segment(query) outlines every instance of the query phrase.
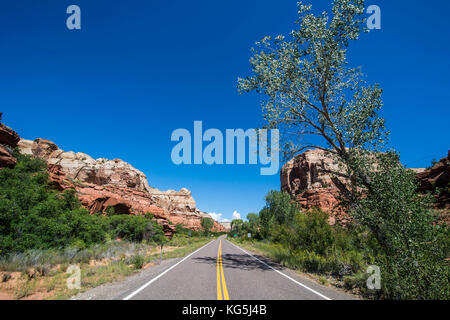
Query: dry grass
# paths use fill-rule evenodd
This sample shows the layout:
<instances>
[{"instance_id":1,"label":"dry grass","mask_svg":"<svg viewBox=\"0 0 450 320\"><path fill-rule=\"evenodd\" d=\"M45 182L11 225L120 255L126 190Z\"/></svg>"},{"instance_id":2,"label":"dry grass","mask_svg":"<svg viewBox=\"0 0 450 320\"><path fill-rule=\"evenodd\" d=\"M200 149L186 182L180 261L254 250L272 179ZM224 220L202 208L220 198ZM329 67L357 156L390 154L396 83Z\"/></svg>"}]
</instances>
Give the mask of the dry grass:
<instances>
[{"instance_id":1,"label":"dry grass","mask_svg":"<svg viewBox=\"0 0 450 320\"><path fill-rule=\"evenodd\" d=\"M142 255L144 262L142 268L145 269L157 265L160 257L160 247L135 244L120 244L121 250L107 248L103 248L102 253L98 253L95 260L95 255L91 256L85 253L81 253L82 259L73 254L72 259L67 259L67 255L59 257L53 253L51 263L48 258L43 259L47 253L22 254L23 260L21 262L17 254L11 261L2 260L0 275L0 300L10 299L33 300L51 299L62 300L100 285L120 280L139 271L132 263L132 258L137 254ZM163 259L167 259L184 256L202 246L212 239L191 239L187 242L177 243L181 246L173 246L164 247ZM79 265L81 272L81 289L68 289L67 281L70 276L66 271L71 264ZM93 258L86 260L86 256ZM2 283L2 279L8 280ZM41 267L45 263L45 268ZM82 261L73 263L78 260Z\"/></svg>"}]
</instances>

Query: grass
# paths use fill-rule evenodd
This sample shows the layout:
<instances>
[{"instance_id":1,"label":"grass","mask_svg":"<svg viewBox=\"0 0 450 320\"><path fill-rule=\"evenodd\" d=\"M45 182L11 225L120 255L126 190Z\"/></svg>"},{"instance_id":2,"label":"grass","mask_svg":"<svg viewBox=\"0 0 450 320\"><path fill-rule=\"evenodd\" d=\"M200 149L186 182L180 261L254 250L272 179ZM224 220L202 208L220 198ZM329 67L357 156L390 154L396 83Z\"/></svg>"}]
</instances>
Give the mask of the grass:
<instances>
[{"instance_id":1,"label":"grass","mask_svg":"<svg viewBox=\"0 0 450 320\"><path fill-rule=\"evenodd\" d=\"M73 250L69 248L64 250L48 250L42 251L34 250L26 253L13 255L6 259L0 260L0 278L9 277L8 281L0 283L0 292L5 293L16 299L39 299L62 300L68 299L72 296L103 284L117 281L140 271L151 263L159 263L160 255L160 248L155 244L143 244L124 242L112 242L108 244L99 245L83 250ZM182 257L194 251L212 240L207 238L193 238L175 237L164 246L163 260ZM67 282L71 274L65 273L70 265L79 265L81 273L81 289L68 289ZM33 277L29 277L30 270L37 274Z\"/></svg>"},{"instance_id":2,"label":"grass","mask_svg":"<svg viewBox=\"0 0 450 320\"><path fill-rule=\"evenodd\" d=\"M229 239L229 240L242 247L259 255L264 256L282 265L300 272L317 281L323 285L331 285L349 291L354 294L361 294L360 289L367 279L367 275L363 272L359 272L349 275L345 275L341 277L332 274L332 272L324 271L326 268L320 265L326 266L335 261L328 261L323 258L314 256L306 257L294 255L287 249L281 245L267 242L251 240Z\"/></svg>"},{"instance_id":3,"label":"grass","mask_svg":"<svg viewBox=\"0 0 450 320\"><path fill-rule=\"evenodd\" d=\"M131 262L135 269L142 269L144 265L145 261L145 257L141 255L136 255L131 258Z\"/></svg>"}]
</instances>

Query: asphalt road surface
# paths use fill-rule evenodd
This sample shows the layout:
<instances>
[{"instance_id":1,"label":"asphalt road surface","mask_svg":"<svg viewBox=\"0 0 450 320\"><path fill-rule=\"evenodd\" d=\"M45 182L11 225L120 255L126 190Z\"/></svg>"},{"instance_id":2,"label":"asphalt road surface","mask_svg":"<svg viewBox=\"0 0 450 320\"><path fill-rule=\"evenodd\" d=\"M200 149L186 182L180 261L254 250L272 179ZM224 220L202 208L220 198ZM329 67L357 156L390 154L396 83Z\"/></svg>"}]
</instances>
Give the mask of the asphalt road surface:
<instances>
[{"instance_id":1,"label":"asphalt road surface","mask_svg":"<svg viewBox=\"0 0 450 320\"><path fill-rule=\"evenodd\" d=\"M210 242L206 245L183 258L165 261L159 266L146 270L119 283L106 285L90 290L75 297L74 299L115 300L274 300L340 300L355 299L355 297L332 288L321 285L290 270L285 269L262 257L250 253L221 237L221 238Z\"/></svg>"}]
</instances>

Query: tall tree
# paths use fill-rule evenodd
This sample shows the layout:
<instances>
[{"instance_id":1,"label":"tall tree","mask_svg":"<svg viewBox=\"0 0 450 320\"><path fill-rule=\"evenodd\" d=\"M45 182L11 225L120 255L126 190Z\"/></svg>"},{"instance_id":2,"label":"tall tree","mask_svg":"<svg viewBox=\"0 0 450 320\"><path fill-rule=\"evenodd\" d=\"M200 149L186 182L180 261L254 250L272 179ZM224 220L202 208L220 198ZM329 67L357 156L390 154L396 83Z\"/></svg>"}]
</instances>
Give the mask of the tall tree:
<instances>
[{"instance_id":1,"label":"tall tree","mask_svg":"<svg viewBox=\"0 0 450 320\"><path fill-rule=\"evenodd\" d=\"M387 149L386 141L389 134L385 127L385 121L378 114L382 106L382 89L377 85L367 84L359 67L350 67L347 60L347 51L350 41L358 39L361 33L367 31L364 22L364 0L334 0L331 17L326 11L319 15L312 14L311 5L299 4L297 27L288 36L266 37L258 42L251 60L253 75L239 79L239 91L244 92L255 91L264 95L263 112L268 128L280 128L283 154L288 157L308 148L319 148L330 154L341 167L337 170L329 172L343 196L343 203L348 205L349 211L360 223L369 227L386 253L386 260L379 261L383 267L384 293L389 298L445 298L449 289L448 276L450 268L445 259L448 255L448 227L433 225L428 200L417 195L417 184L412 173L401 166L395 153ZM259 213L263 234L274 218L280 223L285 223L282 207L266 199L269 204Z\"/></svg>"},{"instance_id":2,"label":"tall tree","mask_svg":"<svg viewBox=\"0 0 450 320\"><path fill-rule=\"evenodd\" d=\"M206 217L203 217L201 221L201 225L206 233L208 234L213 227L214 225L214 220L210 218Z\"/></svg>"},{"instance_id":3,"label":"tall tree","mask_svg":"<svg viewBox=\"0 0 450 320\"><path fill-rule=\"evenodd\" d=\"M354 201L357 197L358 185L370 188L370 179L367 174L374 162L369 152L384 150L388 134L384 125L385 121L377 113L382 107L382 89L377 85L369 85L364 81L362 72L359 67L350 68L347 61L347 48L351 40L357 40L362 32L367 30L364 23L364 0L334 0L331 18L326 11L319 15L313 15L310 5L299 4L297 27L287 37L280 35L274 38L268 36L257 42L251 61L253 76L238 79L240 92L256 91L266 96L263 106L264 117L267 122L267 127L280 129L282 149L286 158L311 147L327 150L342 166L342 170L332 173L347 200ZM351 181L351 187L342 182L337 178L344 178Z\"/></svg>"}]
</instances>

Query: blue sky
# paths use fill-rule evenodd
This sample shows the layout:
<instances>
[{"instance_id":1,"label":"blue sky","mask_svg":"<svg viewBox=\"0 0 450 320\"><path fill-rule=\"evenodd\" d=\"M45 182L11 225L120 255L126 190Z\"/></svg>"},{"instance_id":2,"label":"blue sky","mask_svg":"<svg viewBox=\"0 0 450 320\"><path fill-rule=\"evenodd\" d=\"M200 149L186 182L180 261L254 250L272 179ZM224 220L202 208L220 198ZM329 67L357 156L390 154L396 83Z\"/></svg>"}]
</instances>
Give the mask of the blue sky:
<instances>
[{"instance_id":1,"label":"blue sky","mask_svg":"<svg viewBox=\"0 0 450 320\"><path fill-rule=\"evenodd\" d=\"M221 166L175 166L169 157L174 143L170 141L171 132L178 128L192 129L194 120L202 120L204 128L251 128L262 126L260 98L254 94L238 95L236 88L236 78L250 74L250 49L254 42L266 35L286 34L293 29L296 18L296 0L194 1L135 1L59 0L39 1L1 1L0 9L0 111L4 113L3 121L26 139L47 138L58 144L61 149L87 153L94 157L121 158L146 173L151 186L164 190L186 188L191 190L199 208L204 211L222 214L222 218L230 218L235 210L243 216L262 209L265 194L272 189L280 189L279 176L260 176L259 165ZM427 2L374 0L365 3L380 5L382 12L382 30L366 34L350 47L349 61L353 65L361 65L371 83L380 83L384 91L384 116L391 131L391 145L399 150L403 163L410 167L427 167L433 158L440 159L446 155L449 145L450 32L447 18L450 11L450 2L433 0ZM82 12L82 30L70 32L66 27L66 7L72 4L80 5ZM311 0L316 11L328 10L330 1Z\"/></svg>"}]
</instances>

